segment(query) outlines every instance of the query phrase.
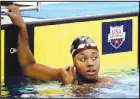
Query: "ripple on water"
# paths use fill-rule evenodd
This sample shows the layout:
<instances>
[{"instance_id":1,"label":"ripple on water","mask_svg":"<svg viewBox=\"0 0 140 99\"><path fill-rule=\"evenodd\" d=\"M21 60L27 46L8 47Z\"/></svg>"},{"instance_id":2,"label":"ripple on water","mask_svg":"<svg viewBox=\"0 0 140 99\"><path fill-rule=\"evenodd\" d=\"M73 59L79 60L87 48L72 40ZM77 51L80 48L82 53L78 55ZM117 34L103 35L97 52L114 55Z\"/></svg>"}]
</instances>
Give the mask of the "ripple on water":
<instances>
[{"instance_id":1,"label":"ripple on water","mask_svg":"<svg viewBox=\"0 0 140 99\"><path fill-rule=\"evenodd\" d=\"M103 85L99 87L92 86L86 85L76 86L78 85L71 85L61 86L61 83L55 82L34 82L30 82L29 86L33 87L34 89L38 91L38 93L34 94L24 94L20 95L20 98L71 98L83 98L87 97L91 98L139 98L139 73L137 72L132 72L124 73L123 71L123 74L115 75L111 75L115 80L113 84L114 85ZM5 89L4 87L2 91L6 91L6 87ZM15 97L17 97L16 95Z\"/></svg>"}]
</instances>

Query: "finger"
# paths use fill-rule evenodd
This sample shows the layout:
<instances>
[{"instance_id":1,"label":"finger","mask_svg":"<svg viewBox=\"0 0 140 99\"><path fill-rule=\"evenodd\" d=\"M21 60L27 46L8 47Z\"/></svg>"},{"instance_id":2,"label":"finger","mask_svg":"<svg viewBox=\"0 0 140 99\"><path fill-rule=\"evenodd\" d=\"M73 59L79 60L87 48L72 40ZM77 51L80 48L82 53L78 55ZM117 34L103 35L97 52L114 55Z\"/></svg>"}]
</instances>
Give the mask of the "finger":
<instances>
[{"instance_id":1,"label":"finger","mask_svg":"<svg viewBox=\"0 0 140 99\"><path fill-rule=\"evenodd\" d=\"M74 66L71 66L71 69L69 70L73 71L74 70Z\"/></svg>"},{"instance_id":2,"label":"finger","mask_svg":"<svg viewBox=\"0 0 140 99\"><path fill-rule=\"evenodd\" d=\"M71 67L71 71L73 71L74 67Z\"/></svg>"},{"instance_id":3,"label":"finger","mask_svg":"<svg viewBox=\"0 0 140 99\"><path fill-rule=\"evenodd\" d=\"M71 67L69 70L70 73L75 74L75 67Z\"/></svg>"},{"instance_id":4,"label":"finger","mask_svg":"<svg viewBox=\"0 0 140 99\"><path fill-rule=\"evenodd\" d=\"M13 7L12 5L7 5L9 6L4 7L10 11L12 11Z\"/></svg>"},{"instance_id":5,"label":"finger","mask_svg":"<svg viewBox=\"0 0 140 99\"><path fill-rule=\"evenodd\" d=\"M5 11L6 15L9 15L7 16L11 17L10 14L11 13L7 10Z\"/></svg>"},{"instance_id":6,"label":"finger","mask_svg":"<svg viewBox=\"0 0 140 99\"><path fill-rule=\"evenodd\" d=\"M70 67L71 66L66 66L66 70L69 71Z\"/></svg>"},{"instance_id":7,"label":"finger","mask_svg":"<svg viewBox=\"0 0 140 99\"><path fill-rule=\"evenodd\" d=\"M69 73L72 69L72 68L71 66L69 69Z\"/></svg>"},{"instance_id":8,"label":"finger","mask_svg":"<svg viewBox=\"0 0 140 99\"><path fill-rule=\"evenodd\" d=\"M69 65L64 68L68 71L69 71L72 66L69 66Z\"/></svg>"},{"instance_id":9,"label":"finger","mask_svg":"<svg viewBox=\"0 0 140 99\"><path fill-rule=\"evenodd\" d=\"M75 78L76 76L76 67L73 67L73 74Z\"/></svg>"},{"instance_id":10,"label":"finger","mask_svg":"<svg viewBox=\"0 0 140 99\"><path fill-rule=\"evenodd\" d=\"M11 12L15 13L17 11L18 7L14 5L9 5L5 8L7 8L9 12Z\"/></svg>"},{"instance_id":11,"label":"finger","mask_svg":"<svg viewBox=\"0 0 140 99\"><path fill-rule=\"evenodd\" d=\"M12 19L14 15L13 12L11 12L7 11L6 14Z\"/></svg>"},{"instance_id":12,"label":"finger","mask_svg":"<svg viewBox=\"0 0 140 99\"><path fill-rule=\"evenodd\" d=\"M11 15L12 10L12 6L10 5L6 6L7 10L4 12L10 17L11 17L13 13Z\"/></svg>"},{"instance_id":13,"label":"finger","mask_svg":"<svg viewBox=\"0 0 140 99\"><path fill-rule=\"evenodd\" d=\"M76 72L76 67L73 67L73 71Z\"/></svg>"},{"instance_id":14,"label":"finger","mask_svg":"<svg viewBox=\"0 0 140 99\"><path fill-rule=\"evenodd\" d=\"M9 5L5 7L8 9L13 9L17 6L13 5Z\"/></svg>"}]
</instances>

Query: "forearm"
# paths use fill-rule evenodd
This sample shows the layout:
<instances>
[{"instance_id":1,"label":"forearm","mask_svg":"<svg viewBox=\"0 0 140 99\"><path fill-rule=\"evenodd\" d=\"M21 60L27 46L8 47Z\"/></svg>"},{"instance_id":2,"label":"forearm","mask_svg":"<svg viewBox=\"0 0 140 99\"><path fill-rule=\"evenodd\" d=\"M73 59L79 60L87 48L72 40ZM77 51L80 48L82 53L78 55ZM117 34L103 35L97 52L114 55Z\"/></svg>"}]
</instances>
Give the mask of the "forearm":
<instances>
[{"instance_id":1,"label":"forearm","mask_svg":"<svg viewBox=\"0 0 140 99\"><path fill-rule=\"evenodd\" d=\"M8 8L8 10L7 14L10 18L14 25L16 25L19 29L18 38L17 55L19 63L22 68L24 75L28 76L29 77L35 78L39 80L60 80L59 73L59 69L55 69L44 65L38 64L36 64L35 60L31 51L29 47L28 36L27 29L23 19L22 18L20 14L19 8L14 5L9 5ZM13 12L13 15L10 14L10 12Z\"/></svg>"},{"instance_id":2,"label":"forearm","mask_svg":"<svg viewBox=\"0 0 140 99\"><path fill-rule=\"evenodd\" d=\"M19 63L23 69L24 68L28 66L28 65L36 63L35 62L35 60L33 56L31 51L30 50L28 40L28 36L27 32L26 25L22 24L24 25L21 27L19 27L18 39L18 43L17 54Z\"/></svg>"},{"instance_id":3,"label":"forearm","mask_svg":"<svg viewBox=\"0 0 140 99\"><path fill-rule=\"evenodd\" d=\"M61 81L60 74L60 68L53 68L45 65L39 64L32 64L34 65L30 65L29 67L23 69L23 74L24 72L25 76L37 79L38 80L56 80Z\"/></svg>"},{"instance_id":4,"label":"forearm","mask_svg":"<svg viewBox=\"0 0 140 99\"><path fill-rule=\"evenodd\" d=\"M28 37L26 26L24 27L19 28L18 41L18 59L23 71L24 75L28 77L34 78L38 80L58 80L60 81L59 73L60 69L58 67L58 69L50 67L45 65L39 64L36 63L31 51L30 50L29 48Z\"/></svg>"}]
</instances>

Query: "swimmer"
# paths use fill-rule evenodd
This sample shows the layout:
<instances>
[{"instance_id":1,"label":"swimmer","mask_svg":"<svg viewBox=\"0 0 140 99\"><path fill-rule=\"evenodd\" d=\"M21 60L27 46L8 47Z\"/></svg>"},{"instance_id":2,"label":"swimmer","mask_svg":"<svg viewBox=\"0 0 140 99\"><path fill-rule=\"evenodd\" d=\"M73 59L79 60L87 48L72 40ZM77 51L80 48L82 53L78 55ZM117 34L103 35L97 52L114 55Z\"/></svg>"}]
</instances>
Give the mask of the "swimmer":
<instances>
[{"instance_id":1,"label":"swimmer","mask_svg":"<svg viewBox=\"0 0 140 99\"><path fill-rule=\"evenodd\" d=\"M47 66L42 64L36 63L36 62L31 51L30 50L29 46L27 29L25 24L22 18L18 7L14 5L11 5L7 6L7 10L8 8L7 14L11 20L13 24L17 26L19 29L18 38L18 42L17 53L18 61L20 65L25 76L36 79L37 80L56 80L61 82L64 84L82 84L97 83L110 84L112 83L112 79L108 77L99 77L100 63L100 58L97 46L94 41L87 36L81 36L76 38L72 43L70 51L72 55L73 61L73 65L75 66L69 66L65 68L53 68L53 66ZM13 13L12 15L9 13Z\"/></svg>"}]
</instances>

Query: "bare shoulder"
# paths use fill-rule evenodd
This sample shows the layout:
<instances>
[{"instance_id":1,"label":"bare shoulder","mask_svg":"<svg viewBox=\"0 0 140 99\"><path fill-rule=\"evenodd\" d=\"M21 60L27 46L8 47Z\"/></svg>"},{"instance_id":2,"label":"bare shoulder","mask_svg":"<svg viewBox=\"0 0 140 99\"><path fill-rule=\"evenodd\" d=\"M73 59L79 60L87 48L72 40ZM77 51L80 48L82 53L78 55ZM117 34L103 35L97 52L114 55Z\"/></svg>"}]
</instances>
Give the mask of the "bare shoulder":
<instances>
[{"instance_id":1,"label":"bare shoulder","mask_svg":"<svg viewBox=\"0 0 140 99\"><path fill-rule=\"evenodd\" d=\"M98 82L100 83L111 84L113 83L113 78L109 76L106 76L99 78Z\"/></svg>"}]
</instances>

